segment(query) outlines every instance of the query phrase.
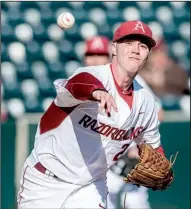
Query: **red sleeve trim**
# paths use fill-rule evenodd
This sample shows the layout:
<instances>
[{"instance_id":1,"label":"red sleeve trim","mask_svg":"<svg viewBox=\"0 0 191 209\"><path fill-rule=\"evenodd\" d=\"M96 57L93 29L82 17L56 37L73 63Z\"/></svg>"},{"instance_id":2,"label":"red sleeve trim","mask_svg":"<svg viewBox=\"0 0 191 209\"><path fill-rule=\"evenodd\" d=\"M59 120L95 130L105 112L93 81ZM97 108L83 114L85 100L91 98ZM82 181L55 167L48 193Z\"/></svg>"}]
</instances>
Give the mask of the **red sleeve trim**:
<instances>
[{"instance_id":1,"label":"red sleeve trim","mask_svg":"<svg viewBox=\"0 0 191 209\"><path fill-rule=\"evenodd\" d=\"M156 151L163 155L164 157L165 155L164 150L162 146L158 146L160 147L156 148Z\"/></svg>"},{"instance_id":2,"label":"red sleeve trim","mask_svg":"<svg viewBox=\"0 0 191 209\"><path fill-rule=\"evenodd\" d=\"M70 79L65 87L75 98L81 100L85 100L89 99L90 100L94 100L92 97L92 92L97 89L105 90L104 86L103 85L97 78L92 75L88 73L84 72L85 73L81 73L75 76Z\"/></svg>"},{"instance_id":3,"label":"red sleeve trim","mask_svg":"<svg viewBox=\"0 0 191 209\"><path fill-rule=\"evenodd\" d=\"M42 117L40 121L40 134L42 134L46 132L56 128L67 118L78 105L70 107L60 107L56 105L55 106L54 100Z\"/></svg>"}]
</instances>

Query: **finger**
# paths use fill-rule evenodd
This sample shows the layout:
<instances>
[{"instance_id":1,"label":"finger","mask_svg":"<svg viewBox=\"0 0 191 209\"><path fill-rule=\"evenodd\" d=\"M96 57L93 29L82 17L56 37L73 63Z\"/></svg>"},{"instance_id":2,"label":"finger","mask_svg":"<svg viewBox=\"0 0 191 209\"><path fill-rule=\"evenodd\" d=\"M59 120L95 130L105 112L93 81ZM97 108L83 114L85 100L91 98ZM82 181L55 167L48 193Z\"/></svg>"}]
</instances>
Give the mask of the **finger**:
<instances>
[{"instance_id":1,"label":"finger","mask_svg":"<svg viewBox=\"0 0 191 209\"><path fill-rule=\"evenodd\" d=\"M112 103L108 102L106 104L106 113L110 118L111 112L111 104Z\"/></svg>"},{"instance_id":2,"label":"finger","mask_svg":"<svg viewBox=\"0 0 191 209\"><path fill-rule=\"evenodd\" d=\"M105 99L101 99L100 107L100 111L101 111L105 108L106 100Z\"/></svg>"},{"instance_id":3,"label":"finger","mask_svg":"<svg viewBox=\"0 0 191 209\"><path fill-rule=\"evenodd\" d=\"M111 98L111 106L114 108L115 112L118 112L118 109L116 104L112 97Z\"/></svg>"}]
</instances>

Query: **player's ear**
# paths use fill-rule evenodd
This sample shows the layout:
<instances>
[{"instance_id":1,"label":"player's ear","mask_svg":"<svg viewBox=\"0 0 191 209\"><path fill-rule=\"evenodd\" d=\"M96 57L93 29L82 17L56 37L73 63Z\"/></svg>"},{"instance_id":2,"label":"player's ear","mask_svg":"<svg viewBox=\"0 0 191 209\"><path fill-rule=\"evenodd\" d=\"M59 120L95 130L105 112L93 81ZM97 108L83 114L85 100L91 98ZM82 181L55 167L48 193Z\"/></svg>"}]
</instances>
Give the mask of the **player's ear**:
<instances>
[{"instance_id":1,"label":"player's ear","mask_svg":"<svg viewBox=\"0 0 191 209\"><path fill-rule=\"evenodd\" d=\"M112 55L116 55L115 56L117 55L116 50L117 52L116 47L117 43L115 42L116 43L112 43L111 50L112 48Z\"/></svg>"}]
</instances>

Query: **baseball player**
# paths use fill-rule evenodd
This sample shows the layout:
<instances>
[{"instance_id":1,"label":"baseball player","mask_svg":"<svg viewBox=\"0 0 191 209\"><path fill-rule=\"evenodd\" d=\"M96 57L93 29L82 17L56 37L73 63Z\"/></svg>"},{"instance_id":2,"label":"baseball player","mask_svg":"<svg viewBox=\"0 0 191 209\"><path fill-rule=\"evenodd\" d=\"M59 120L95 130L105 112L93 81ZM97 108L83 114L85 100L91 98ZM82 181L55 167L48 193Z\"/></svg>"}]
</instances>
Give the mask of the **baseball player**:
<instances>
[{"instance_id":1,"label":"baseball player","mask_svg":"<svg viewBox=\"0 0 191 209\"><path fill-rule=\"evenodd\" d=\"M155 41L152 37L152 32L148 26L140 21L129 21L121 24L114 34L112 45L112 59L111 63L105 65L84 67L78 68L68 80L59 79L54 82L57 94L55 99L40 120L38 126L35 138L34 148L29 156L26 160L22 171L21 184L17 201L19 208L107 208L107 196L108 192L107 185L106 174L109 168L116 163L121 156L127 152L128 148L133 141L139 144L145 143L149 144L164 156L164 153L160 139L157 109L153 96L146 90L140 86L138 82L134 79L136 75L143 66L147 59L151 49L156 45Z\"/></svg>"},{"instance_id":2,"label":"baseball player","mask_svg":"<svg viewBox=\"0 0 191 209\"><path fill-rule=\"evenodd\" d=\"M109 192L108 197L108 208L116 208L119 197L119 193L122 191L128 191L128 195L125 201L125 206L129 208L142 208L147 209L151 207L148 200L148 192L147 194L148 189L145 187L137 187L129 184L125 184L123 180L124 172L122 171L127 171L138 157L138 151L135 143L133 143L129 148L127 155L123 155L120 159L121 160L108 170L107 175L107 183ZM86 41L85 45L86 45L84 60L84 64L87 66L94 66L109 63L110 59L109 46L110 48L109 39L104 36L96 36ZM157 104L158 110L158 114L159 122L163 120L164 111L161 104L160 100L154 93L144 79L144 72L140 74L137 74L135 78L141 86L147 89L153 96ZM124 198L121 201L122 205L124 202ZM139 201L135 201L135 199L139 199Z\"/></svg>"}]
</instances>

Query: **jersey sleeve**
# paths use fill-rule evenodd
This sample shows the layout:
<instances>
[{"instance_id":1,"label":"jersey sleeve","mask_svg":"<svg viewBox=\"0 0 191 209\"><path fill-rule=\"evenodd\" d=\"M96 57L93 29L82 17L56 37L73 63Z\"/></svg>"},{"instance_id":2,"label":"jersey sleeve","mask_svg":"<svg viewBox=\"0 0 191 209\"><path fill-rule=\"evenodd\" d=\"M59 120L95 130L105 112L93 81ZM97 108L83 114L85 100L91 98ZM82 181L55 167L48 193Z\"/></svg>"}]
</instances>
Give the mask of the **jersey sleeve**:
<instances>
[{"instance_id":1,"label":"jersey sleeve","mask_svg":"<svg viewBox=\"0 0 191 209\"><path fill-rule=\"evenodd\" d=\"M94 90L98 89L106 91L104 85L101 80L97 71L92 68L84 67L86 68L78 68L70 78L66 79L59 79L54 82L54 85L56 90L57 96L55 102L58 106L63 107L73 106L90 101L97 101L93 99L92 94Z\"/></svg>"},{"instance_id":2,"label":"jersey sleeve","mask_svg":"<svg viewBox=\"0 0 191 209\"><path fill-rule=\"evenodd\" d=\"M150 144L153 148L158 148L161 144L159 129L160 121L159 123L158 116L158 110L157 105L153 98L149 101L147 107L144 120L148 121L147 122L143 132L141 132L139 136L135 139L135 141L137 144L144 143Z\"/></svg>"}]
</instances>

